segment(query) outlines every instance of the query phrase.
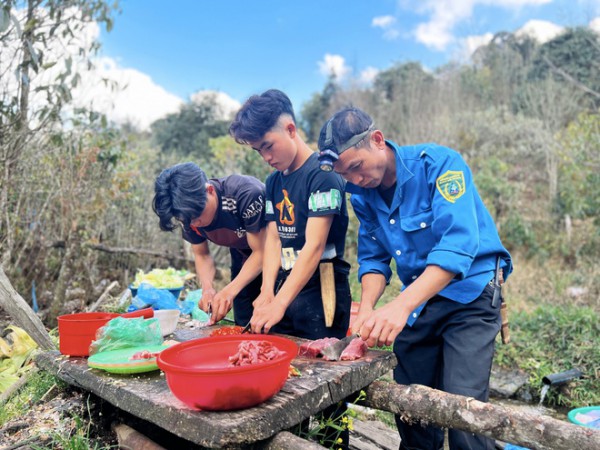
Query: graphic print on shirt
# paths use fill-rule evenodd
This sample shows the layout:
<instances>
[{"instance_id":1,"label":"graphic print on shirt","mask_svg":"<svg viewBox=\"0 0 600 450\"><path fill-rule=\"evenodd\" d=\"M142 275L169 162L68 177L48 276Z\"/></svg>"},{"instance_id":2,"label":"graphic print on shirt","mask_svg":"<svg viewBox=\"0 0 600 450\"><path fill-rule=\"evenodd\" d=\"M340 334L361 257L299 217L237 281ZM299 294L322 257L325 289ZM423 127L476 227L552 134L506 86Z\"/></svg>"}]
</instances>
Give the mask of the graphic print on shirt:
<instances>
[{"instance_id":1,"label":"graphic print on shirt","mask_svg":"<svg viewBox=\"0 0 600 450\"><path fill-rule=\"evenodd\" d=\"M280 203L276 204L276 207L279 211L279 219L281 224L286 225L294 225L295 221L294 210L294 204L290 201L287 189L281 189L284 196L283 200Z\"/></svg>"},{"instance_id":2,"label":"graphic print on shirt","mask_svg":"<svg viewBox=\"0 0 600 450\"><path fill-rule=\"evenodd\" d=\"M461 171L454 171L448 170L436 180L436 186L441 195L449 202L453 203L466 192L464 173Z\"/></svg>"}]
</instances>

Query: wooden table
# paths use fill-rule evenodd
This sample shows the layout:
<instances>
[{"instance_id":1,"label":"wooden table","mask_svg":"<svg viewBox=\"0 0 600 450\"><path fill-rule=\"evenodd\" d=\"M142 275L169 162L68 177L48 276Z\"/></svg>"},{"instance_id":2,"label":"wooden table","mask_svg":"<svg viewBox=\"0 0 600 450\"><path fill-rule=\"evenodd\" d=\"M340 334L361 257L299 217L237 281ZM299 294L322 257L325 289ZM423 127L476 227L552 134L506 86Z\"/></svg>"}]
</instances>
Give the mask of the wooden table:
<instances>
[{"instance_id":1,"label":"wooden table","mask_svg":"<svg viewBox=\"0 0 600 450\"><path fill-rule=\"evenodd\" d=\"M68 358L56 352L40 353L35 360L42 368L52 372L67 383L86 389L121 409L150 422L180 437L209 448L230 447L239 447L269 438L282 430L288 429L327 407L359 391L381 376L389 372L396 364L396 357L390 352L369 350L364 357L356 361L331 362L300 357L293 360L292 364L301 372L301 376L289 378L281 391L269 400L255 407L239 411L225 412L213 412L192 410L173 396L168 387L163 373L159 371L133 375L118 375L87 367L87 358ZM209 327L197 330L177 330L174 339L182 341L208 336L216 327ZM300 339L290 338L299 343L304 342Z\"/></svg>"}]
</instances>

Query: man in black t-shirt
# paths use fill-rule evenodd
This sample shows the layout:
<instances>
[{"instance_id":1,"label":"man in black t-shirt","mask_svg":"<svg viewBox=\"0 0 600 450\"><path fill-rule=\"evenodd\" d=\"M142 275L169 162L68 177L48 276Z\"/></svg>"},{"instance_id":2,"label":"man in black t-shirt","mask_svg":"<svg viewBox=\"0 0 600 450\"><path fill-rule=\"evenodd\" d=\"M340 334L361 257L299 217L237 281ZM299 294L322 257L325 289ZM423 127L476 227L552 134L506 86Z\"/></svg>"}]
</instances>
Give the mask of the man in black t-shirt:
<instances>
[{"instance_id":1,"label":"man in black t-shirt","mask_svg":"<svg viewBox=\"0 0 600 450\"><path fill-rule=\"evenodd\" d=\"M238 143L249 145L257 151L265 161L276 170L267 179L265 214L267 226L261 293L254 303L254 313L251 320L252 331L258 333L271 331L309 339L332 337L342 338L346 335L349 323L351 298L348 278L349 264L343 260L345 238L348 222L343 178L334 172L326 173L320 170L317 154L310 149L299 134L290 100L282 91L270 90L260 95L250 97L237 114L229 132ZM346 409L345 402L324 409L323 416L334 422L334 426L325 427L323 442L324 446L348 449L349 430L338 431L344 426L339 421ZM333 263L336 303L333 325L327 328L321 294L320 266L323 261ZM308 429L308 420L301 427Z\"/></svg>"},{"instance_id":2,"label":"man in black t-shirt","mask_svg":"<svg viewBox=\"0 0 600 450\"><path fill-rule=\"evenodd\" d=\"M276 170L266 180L266 211L267 231L261 295L254 303L255 310L251 322L253 332L273 331L305 338L344 337L348 328L351 300L348 281L349 265L343 259L345 238L348 222L343 178L334 172L327 173L320 170L317 154L310 149L298 132L291 103L285 94L277 90L269 90L261 95L251 97L240 110L230 128L230 133L238 143L249 145L260 153L261 157ZM334 264L336 295L335 316L331 327L326 327L320 287L319 264L326 261Z\"/></svg>"},{"instance_id":3,"label":"man in black t-shirt","mask_svg":"<svg viewBox=\"0 0 600 450\"><path fill-rule=\"evenodd\" d=\"M222 319L233 306L236 325L247 325L253 313L252 301L259 295L262 282L261 273L265 235L264 207L265 203L265 187L258 179L249 176L233 175L223 178L207 180L205 173L195 164L190 162L176 165L165 170L156 178L153 208L160 220L160 228L164 231L173 231L181 223L183 238L192 244L197 275L202 287L202 297L198 306L205 311L212 309L211 323L215 323ZM213 286L215 267L207 241L230 248L231 260L231 282L217 294Z\"/></svg>"}]
</instances>

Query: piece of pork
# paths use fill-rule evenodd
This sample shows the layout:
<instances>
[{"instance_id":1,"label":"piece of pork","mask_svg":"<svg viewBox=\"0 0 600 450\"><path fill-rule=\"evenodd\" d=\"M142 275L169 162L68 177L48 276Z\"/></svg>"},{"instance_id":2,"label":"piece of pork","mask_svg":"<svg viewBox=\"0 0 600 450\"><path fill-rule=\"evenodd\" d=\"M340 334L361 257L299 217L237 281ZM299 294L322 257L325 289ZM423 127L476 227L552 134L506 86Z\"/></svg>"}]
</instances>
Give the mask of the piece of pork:
<instances>
[{"instance_id":1,"label":"piece of pork","mask_svg":"<svg viewBox=\"0 0 600 450\"><path fill-rule=\"evenodd\" d=\"M317 340L305 343L300 346L299 352L299 356L303 356L311 358L318 358L321 354L321 350L339 341L339 339L335 338L323 338Z\"/></svg>"},{"instance_id":2,"label":"piece of pork","mask_svg":"<svg viewBox=\"0 0 600 450\"><path fill-rule=\"evenodd\" d=\"M340 357L340 360L349 361L358 359L365 355L368 349L365 341L359 337L357 337L351 341L349 345L344 349Z\"/></svg>"}]
</instances>

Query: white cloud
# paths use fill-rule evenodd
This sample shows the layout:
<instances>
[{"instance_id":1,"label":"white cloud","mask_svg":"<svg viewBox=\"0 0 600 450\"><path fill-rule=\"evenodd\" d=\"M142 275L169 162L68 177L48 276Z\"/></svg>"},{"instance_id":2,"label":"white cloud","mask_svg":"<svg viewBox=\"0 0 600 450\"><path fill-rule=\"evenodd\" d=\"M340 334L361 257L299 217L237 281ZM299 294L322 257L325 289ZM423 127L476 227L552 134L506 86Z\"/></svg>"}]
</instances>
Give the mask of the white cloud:
<instances>
[{"instance_id":1,"label":"white cloud","mask_svg":"<svg viewBox=\"0 0 600 450\"><path fill-rule=\"evenodd\" d=\"M536 40L541 44L545 43L553 39L564 31L564 28L551 22L540 20L530 20L522 27L514 33L517 38L521 38L526 36Z\"/></svg>"},{"instance_id":2,"label":"white cloud","mask_svg":"<svg viewBox=\"0 0 600 450\"><path fill-rule=\"evenodd\" d=\"M421 0L418 5L417 10L423 14L429 15L429 21L418 25L415 31L415 36L417 41L422 43L428 47L440 51L445 50L447 46L455 41L455 39L452 33L455 26L462 21L471 17L474 9L477 5L494 6L512 10L518 9L525 6L532 5L542 5L550 2L553 0Z\"/></svg>"},{"instance_id":3,"label":"white cloud","mask_svg":"<svg viewBox=\"0 0 600 450\"><path fill-rule=\"evenodd\" d=\"M384 31L384 38L391 40L397 38L399 35L399 31L395 28L396 18L390 15L374 17L371 24L373 27L380 28Z\"/></svg>"},{"instance_id":4,"label":"white cloud","mask_svg":"<svg viewBox=\"0 0 600 450\"><path fill-rule=\"evenodd\" d=\"M593 30L599 34L600 34L600 17L597 17L594 19L589 23L589 27Z\"/></svg>"},{"instance_id":5,"label":"white cloud","mask_svg":"<svg viewBox=\"0 0 600 450\"><path fill-rule=\"evenodd\" d=\"M379 69L370 66L361 71L361 72L358 79L359 83L367 85L372 83L379 72Z\"/></svg>"},{"instance_id":6,"label":"white cloud","mask_svg":"<svg viewBox=\"0 0 600 450\"><path fill-rule=\"evenodd\" d=\"M57 77L70 68L71 74L80 74L80 83L70 91L73 101L62 110L67 118L70 113L70 108L86 107L105 114L109 120L119 124L127 122L141 130L146 130L153 121L167 114L178 110L183 101L156 84L149 76L134 69L120 67L116 60L106 57L94 58L92 67L88 67L88 59L92 56L86 52L80 54L80 49L87 49L100 37L100 26L96 23L92 22L84 25L74 37L62 34L63 28L59 27L55 33L56 39L50 41L44 49L44 64L55 63L52 67L40 70L38 75L30 71L31 92L30 97L30 107L33 111L42 109L47 102L45 91L37 92L35 88L57 83ZM5 39L0 60L0 73L13 74L20 57L20 46L16 34L10 39ZM16 76L0 77L0 96L13 96L18 88ZM15 10L14 15L22 24L24 20L25 10ZM63 16L75 15L76 9L65 10ZM67 89L72 88L68 77L65 81ZM14 29L9 33L16 33Z\"/></svg>"},{"instance_id":7,"label":"white cloud","mask_svg":"<svg viewBox=\"0 0 600 450\"><path fill-rule=\"evenodd\" d=\"M108 119L118 124L128 123L140 130L148 130L152 122L170 113L177 112L183 103L182 99L168 92L163 88L155 83L148 75L133 69L120 67L113 59L106 57L96 59L96 69L88 73L83 79L81 84L73 93L73 102L75 106L90 108L106 115Z\"/></svg>"},{"instance_id":8,"label":"white cloud","mask_svg":"<svg viewBox=\"0 0 600 450\"><path fill-rule=\"evenodd\" d=\"M482 35L474 35L461 39L460 46L459 44L458 60L464 61L469 59L478 48L486 45L490 43L494 35L491 33L486 33Z\"/></svg>"},{"instance_id":9,"label":"white cloud","mask_svg":"<svg viewBox=\"0 0 600 450\"><path fill-rule=\"evenodd\" d=\"M379 27L384 29L387 28L395 23L396 21L395 17L394 17L390 15L385 15L387 16L382 16L374 17L372 20L372 26L375 27Z\"/></svg>"},{"instance_id":10,"label":"white cloud","mask_svg":"<svg viewBox=\"0 0 600 450\"><path fill-rule=\"evenodd\" d=\"M347 75L351 72L351 68L346 65L344 57L337 55L326 53L323 60L318 62L319 70L321 74L328 77L334 75L338 80L342 80Z\"/></svg>"},{"instance_id":11,"label":"white cloud","mask_svg":"<svg viewBox=\"0 0 600 450\"><path fill-rule=\"evenodd\" d=\"M231 120L235 115L241 106L240 102L232 98L224 92L208 90L201 90L191 95L190 100L195 103L200 104L206 101L215 101L218 109L216 112L217 114L217 118L223 120Z\"/></svg>"}]
</instances>

